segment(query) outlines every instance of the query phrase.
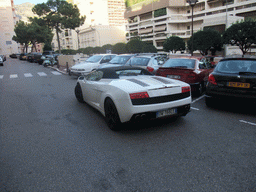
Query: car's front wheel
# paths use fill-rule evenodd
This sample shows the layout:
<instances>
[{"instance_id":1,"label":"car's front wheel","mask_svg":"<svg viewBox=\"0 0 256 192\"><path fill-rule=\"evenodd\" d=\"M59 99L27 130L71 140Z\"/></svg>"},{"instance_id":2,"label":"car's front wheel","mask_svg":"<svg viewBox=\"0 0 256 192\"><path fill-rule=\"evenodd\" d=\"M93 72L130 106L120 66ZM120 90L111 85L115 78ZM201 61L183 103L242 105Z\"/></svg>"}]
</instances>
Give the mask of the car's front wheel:
<instances>
[{"instance_id":1,"label":"car's front wheel","mask_svg":"<svg viewBox=\"0 0 256 192\"><path fill-rule=\"evenodd\" d=\"M107 99L105 103L105 113L106 121L108 125L111 130L116 131L120 130L121 122L119 117L118 112L115 105L111 99Z\"/></svg>"},{"instance_id":2,"label":"car's front wheel","mask_svg":"<svg viewBox=\"0 0 256 192\"><path fill-rule=\"evenodd\" d=\"M84 102L82 91L81 87L79 83L78 82L75 88L75 95L77 100L82 103Z\"/></svg>"}]
</instances>

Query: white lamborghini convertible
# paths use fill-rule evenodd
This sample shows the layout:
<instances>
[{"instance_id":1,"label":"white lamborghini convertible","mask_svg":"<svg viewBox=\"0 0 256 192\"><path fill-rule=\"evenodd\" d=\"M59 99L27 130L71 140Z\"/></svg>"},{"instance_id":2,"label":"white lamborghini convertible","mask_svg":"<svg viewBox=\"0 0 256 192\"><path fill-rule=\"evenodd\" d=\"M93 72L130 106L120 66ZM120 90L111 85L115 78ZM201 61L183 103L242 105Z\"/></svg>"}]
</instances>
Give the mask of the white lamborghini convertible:
<instances>
[{"instance_id":1,"label":"white lamborghini convertible","mask_svg":"<svg viewBox=\"0 0 256 192\"><path fill-rule=\"evenodd\" d=\"M135 121L147 120L157 118L180 116L185 116L190 111L191 97L191 92L189 84L181 81L153 75L145 69L129 66L119 66L121 67L104 68L98 69L85 76L79 76L75 91L75 96L79 102L85 102L95 108L103 114L110 129L115 130L120 130L122 122Z\"/></svg>"}]
</instances>

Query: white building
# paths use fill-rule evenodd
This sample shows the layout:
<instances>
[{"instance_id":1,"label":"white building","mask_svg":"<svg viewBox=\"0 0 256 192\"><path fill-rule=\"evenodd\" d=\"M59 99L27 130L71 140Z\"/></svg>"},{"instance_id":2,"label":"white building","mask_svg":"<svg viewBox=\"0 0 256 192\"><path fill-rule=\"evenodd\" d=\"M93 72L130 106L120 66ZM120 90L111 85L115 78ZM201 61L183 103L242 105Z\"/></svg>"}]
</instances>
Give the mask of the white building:
<instances>
[{"instance_id":1,"label":"white building","mask_svg":"<svg viewBox=\"0 0 256 192\"><path fill-rule=\"evenodd\" d=\"M15 25L18 20L18 19L15 12L13 0L1 0L0 3L0 53L1 55L5 55L7 56L13 53L18 53L18 47L19 45L14 41L12 39L15 34L14 29Z\"/></svg>"},{"instance_id":2,"label":"white building","mask_svg":"<svg viewBox=\"0 0 256 192\"><path fill-rule=\"evenodd\" d=\"M86 19L84 24L75 30L66 30L62 32L60 41L61 45L61 49L74 49L90 47L102 46L107 44L111 44L113 45L120 42L126 42L125 33L126 35L125 26L127 22L124 18L125 6L124 0L74 0L74 4L78 6L81 15L85 15ZM55 51L58 49L57 39L54 36L53 46Z\"/></svg>"},{"instance_id":3,"label":"white building","mask_svg":"<svg viewBox=\"0 0 256 192\"><path fill-rule=\"evenodd\" d=\"M147 41L156 46L159 51L163 51L163 43L168 37L173 35L181 37L186 41L191 37L192 21L191 15L192 17L191 7L186 0L161 0L157 1L151 0L146 0L142 2L128 7L125 13L125 17L129 22L126 27L128 33L126 38L128 42L133 36L140 36L143 41ZM194 7L193 18L193 29L194 33L199 30L201 30L205 27L211 27L222 32L233 23L238 20L242 20L246 17L256 17L256 5L255 0L199 0ZM229 47L226 49L227 54L238 52L241 54L237 48ZM251 50L255 52L256 50Z\"/></svg>"}]
</instances>

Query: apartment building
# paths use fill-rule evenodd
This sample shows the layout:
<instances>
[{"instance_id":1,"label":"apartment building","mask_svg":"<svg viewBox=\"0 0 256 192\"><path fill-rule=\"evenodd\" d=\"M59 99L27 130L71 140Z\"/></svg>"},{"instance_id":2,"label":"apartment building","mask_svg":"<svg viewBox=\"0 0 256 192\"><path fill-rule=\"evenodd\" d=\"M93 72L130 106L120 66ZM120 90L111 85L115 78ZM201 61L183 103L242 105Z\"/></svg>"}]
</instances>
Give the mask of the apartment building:
<instances>
[{"instance_id":1,"label":"apartment building","mask_svg":"<svg viewBox=\"0 0 256 192\"><path fill-rule=\"evenodd\" d=\"M146 0L136 4L132 4L125 10L125 17L128 21L126 27L127 33L126 38L128 42L132 37L139 36L144 41L152 43L159 51L163 51L163 42L169 37L173 35L181 37L186 41L191 37L192 31L192 14L191 7L186 0L161 0L157 1L151 0ZM198 0L193 9L193 29L194 33L199 30L201 30L205 27L210 27L222 32L233 23L248 17L256 18L256 4L255 0ZM238 47L227 47L226 54L236 53L241 54L237 48ZM252 51L256 52L254 48Z\"/></svg>"},{"instance_id":2,"label":"apartment building","mask_svg":"<svg viewBox=\"0 0 256 192\"><path fill-rule=\"evenodd\" d=\"M126 35L125 26L128 21L124 18L125 6L124 0L74 0L73 2L78 6L81 15L85 15L86 19L84 24L75 30L64 30L61 35L61 49L74 49L90 47L102 46L106 44L114 44L120 42L126 42L125 33ZM56 36L54 37L53 46L56 51L58 49Z\"/></svg>"},{"instance_id":3,"label":"apartment building","mask_svg":"<svg viewBox=\"0 0 256 192\"><path fill-rule=\"evenodd\" d=\"M14 27L18 19L15 12L13 0L1 0L0 3L0 54L7 55L7 56L13 53L18 53L18 45L14 40L13 42L12 38L15 34L14 31Z\"/></svg>"}]
</instances>

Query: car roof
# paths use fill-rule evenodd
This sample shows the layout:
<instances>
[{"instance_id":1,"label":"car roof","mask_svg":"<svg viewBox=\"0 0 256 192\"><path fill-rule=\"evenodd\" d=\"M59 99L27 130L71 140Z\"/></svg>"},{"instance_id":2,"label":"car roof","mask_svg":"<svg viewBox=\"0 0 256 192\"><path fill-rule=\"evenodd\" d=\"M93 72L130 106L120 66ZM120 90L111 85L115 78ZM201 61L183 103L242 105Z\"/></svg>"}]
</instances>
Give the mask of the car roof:
<instances>
[{"instance_id":1,"label":"car roof","mask_svg":"<svg viewBox=\"0 0 256 192\"><path fill-rule=\"evenodd\" d=\"M229 55L227 56L220 60L220 61L227 60L231 60L234 59L232 60L237 59L243 59L247 60L245 59L255 60L256 58L256 56L252 55Z\"/></svg>"}]
</instances>

